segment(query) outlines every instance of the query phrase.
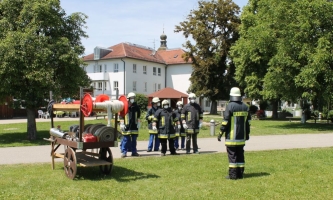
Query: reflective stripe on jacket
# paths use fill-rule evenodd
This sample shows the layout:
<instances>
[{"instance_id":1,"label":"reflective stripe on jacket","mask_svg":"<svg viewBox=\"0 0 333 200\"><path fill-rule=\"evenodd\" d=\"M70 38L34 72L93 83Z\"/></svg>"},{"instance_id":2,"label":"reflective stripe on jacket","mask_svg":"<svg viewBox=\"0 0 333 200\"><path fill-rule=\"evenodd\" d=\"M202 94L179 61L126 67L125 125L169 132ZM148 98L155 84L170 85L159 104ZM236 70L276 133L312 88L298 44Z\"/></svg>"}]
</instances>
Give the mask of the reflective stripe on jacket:
<instances>
[{"instance_id":1,"label":"reflective stripe on jacket","mask_svg":"<svg viewBox=\"0 0 333 200\"><path fill-rule=\"evenodd\" d=\"M129 109L127 114L125 115L124 120L125 127L125 131L122 131L122 133L123 135L138 134L138 126L137 128L138 123L138 119L139 119L141 114L140 109L136 103L135 101L133 104L129 106Z\"/></svg>"},{"instance_id":2,"label":"reflective stripe on jacket","mask_svg":"<svg viewBox=\"0 0 333 200\"><path fill-rule=\"evenodd\" d=\"M199 121L203 119L203 112L199 104L195 103L192 104L190 103L184 106L181 112L181 121L185 120L188 127L189 128L185 131L190 134L195 133L199 133Z\"/></svg>"},{"instance_id":3,"label":"reflective stripe on jacket","mask_svg":"<svg viewBox=\"0 0 333 200\"><path fill-rule=\"evenodd\" d=\"M224 120L221 125L226 125L227 129L225 137L226 137L225 144L227 146L236 146L245 145L246 138L247 137L245 136L250 134L250 128L249 121L251 118L248 106L242 102L230 102L227 106L224 115Z\"/></svg>"},{"instance_id":4,"label":"reflective stripe on jacket","mask_svg":"<svg viewBox=\"0 0 333 200\"><path fill-rule=\"evenodd\" d=\"M177 115L173 112L172 112L170 108L166 109L159 109L155 114L154 119L157 125L157 127L159 134L159 138L174 138L175 136L175 134L174 123L178 121Z\"/></svg>"},{"instance_id":5,"label":"reflective stripe on jacket","mask_svg":"<svg viewBox=\"0 0 333 200\"><path fill-rule=\"evenodd\" d=\"M157 106L156 109L153 107L151 107L147 112L146 117L147 122L148 120L148 132L151 134L157 134L158 132L157 130L153 130L152 128L152 124L154 119L154 116L156 112L159 108Z\"/></svg>"}]
</instances>

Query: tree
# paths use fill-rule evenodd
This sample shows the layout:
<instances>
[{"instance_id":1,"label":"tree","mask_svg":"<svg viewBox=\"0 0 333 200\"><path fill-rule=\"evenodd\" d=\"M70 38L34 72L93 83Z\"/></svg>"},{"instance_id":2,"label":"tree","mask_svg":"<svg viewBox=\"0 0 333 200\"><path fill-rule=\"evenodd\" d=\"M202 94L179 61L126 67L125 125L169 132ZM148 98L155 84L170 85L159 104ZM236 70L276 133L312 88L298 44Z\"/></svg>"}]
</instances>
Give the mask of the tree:
<instances>
[{"instance_id":1,"label":"tree","mask_svg":"<svg viewBox=\"0 0 333 200\"><path fill-rule=\"evenodd\" d=\"M302 98L313 100L319 94L331 94L331 88L326 86L331 85L329 81L332 76L332 71L330 67L332 60L330 49L332 49L332 12L333 7L332 2L323 0L307 0L301 1L279 0L250 0L248 4L244 9L241 16L242 24L240 27L240 38L232 48L231 54L234 62L236 63L236 79L242 85L249 96L255 98L263 98L275 102L275 108L273 111L273 117L277 111L277 101L280 99L296 101Z\"/></svg>"},{"instance_id":2,"label":"tree","mask_svg":"<svg viewBox=\"0 0 333 200\"><path fill-rule=\"evenodd\" d=\"M49 91L53 91L54 95L68 97L79 92L79 86L85 87L89 85L90 80L82 68L84 62L78 57L84 53L84 48L81 43L81 37L87 37L83 29L87 16L81 13L74 13L68 16L60 6L59 0L50 0L46 1L38 0L2 0L0 3L0 78L2 81L0 91L0 96L12 96L16 98L25 100L27 112L27 138L30 140L36 140L37 134L35 116L37 108L44 104L44 99L48 99Z\"/></svg>"},{"instance_id":3,"label":"tree","mask_svg":"<svg viewBox=\"0 0 333 200\"><path fill-rule=\"evenodd\" d=\"M230 58L229 53L230 48L234 42L238 39L238 27L240 23L239 15L239 7L230 0L218 0L204 1L200 0L198 3L198 10L191 10L190 14L187 17L187 21L184 21L175 27L175 32L182 32L186 39L192 38L195 42L193 43L189 40L183 45L187 50L183 57L186 61L191 60L193 69L190 80L191 84L189 91L197 94L197 96L203 96L209 98L212 102L210 114L217 114L217 100L229 98L229 92L231 87L237 86L236 82L233 77L234 76L235 68L234 64Z\"/></svg>"},{"instance_id":4,"label":"tree","mask_svg":"<svg viewBox=\"0 0 333 200\"><path fill-rule=\"evenodd\" d=\"M147 96L143 94L137 93L136 95L136 99L135 97L137 103L139 107L142 112L146 112L147 110L148 100Z\"/></svg>"}]
</instances>

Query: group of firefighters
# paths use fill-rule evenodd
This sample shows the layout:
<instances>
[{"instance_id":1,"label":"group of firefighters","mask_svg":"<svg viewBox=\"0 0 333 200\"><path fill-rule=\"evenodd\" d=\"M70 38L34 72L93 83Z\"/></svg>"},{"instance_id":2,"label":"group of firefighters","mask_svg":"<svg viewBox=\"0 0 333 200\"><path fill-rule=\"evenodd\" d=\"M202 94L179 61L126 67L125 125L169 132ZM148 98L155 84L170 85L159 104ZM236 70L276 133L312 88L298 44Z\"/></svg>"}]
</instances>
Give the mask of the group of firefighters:
<instances>
[{"instance_id":1,"label":"group of firefighters","mask_svg":"<svg viewBox=\"0 0 333 200\"><path fill-rule=\"evenodd\" d=\"M185 105L180 101L177 102L177 108L172 109L168 100L160 101L159 97L154 97L151 102L152 106L147 112L146 119L148 121L149 139L147 152L158 151L161 145L161 156L165 156L167 151L167 143L169 146L170 155L180 155L176 152L180 149L186 151L186 155L191 153L191 141L192 143L192 149L194 154L199 154L197 140L197 136L202 125L203 121L203 110L196 101L196 95L192 92L189 96L189 103ZM229 175L225 178L232 179L242 179L245 165L244 152L245 141L249 139L250 129L250 122L251 118L248 106L243 102L239 88L235 87L230 90L230 101L226 107L223 120L218 137L218 142L225 133L225 143L227 150L229 162ZM136 94L131 92L127 95L128 103L128 112L124 118L120 122L120 128L123 136L120 147L122 152L121 157L123 158L127 157L127 152L131 152L131 156L140 156L137 152L136 148L138 133L141 124L140 119L141 112L139 107L135 101Z\"/></svg>"}]
</instances>

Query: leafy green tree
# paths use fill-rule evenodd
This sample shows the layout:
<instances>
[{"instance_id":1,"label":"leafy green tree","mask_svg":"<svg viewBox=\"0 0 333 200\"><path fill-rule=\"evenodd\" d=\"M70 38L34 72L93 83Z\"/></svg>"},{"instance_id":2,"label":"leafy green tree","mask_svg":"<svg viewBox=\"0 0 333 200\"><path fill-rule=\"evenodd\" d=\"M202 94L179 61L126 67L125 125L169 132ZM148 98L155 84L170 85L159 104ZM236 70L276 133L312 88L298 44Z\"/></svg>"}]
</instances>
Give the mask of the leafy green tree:
<instances>
[{"instance_id":1,"label":"leafy green tree","mask_svg":"<svg viewBox=\"0 0 333 200\"><path fill-rule=\"evenodd\" d=\"M301 1L279 0L250 0L248 4L244 9L241 16L242 24L240 27L240 38L232 48L231 55L237 67L236 72L236 80L243 86L249 97L256 98L262 98L275 103L275 109L273 105L273 116L277 116L275 111L277 110L277 101L281 99L294 101L307 99L312 100L317 99L318 95L324 95L331 98L332 90L331 78L332 76L332 57L330 52L332 48L332 29L333 5L331 1L321 0L307 0Z\"/></svg>"},{"instance_id":2,"label":"leafy green tree","mask_svg":"<svg viewBox=\"0 0 333 200\"><path fill-rule=\"evenodd\" d=\"M37 108L45 104L44 99L49 99L49 91L53 91L53 95L67 97L77 93L80 86L87 87L90 81L88 77L81 66L84 65L80 57L84 52L84 48L81 43L81 38L87 36L83 29L87 16L81 13L74 13L68 16L60 6L60 0L2 0L0 3L0 78L2 81L0 91L0 96L12 96L15 98L25 100L27 112L27 138L30 140L35 140L37 136L36 124L35 117Z\"/></svg>"},{"instance_id":3,"label":"leafy green tree","mask_svg":"<svg viewBox=\"0 0 333 200\"><path fill-rule=\"evenodd\" d=\"M238 27L240 23L240 20L238 16L240 8L231 0L218 0L204 1L200 0L198 3L198 10L191 10L190 14L187 16L187 20L182 22L175 27L175 32L182 32L186 39L194 39L194 42L187 40L183 46L185 47L187 51L184 55L183 58L187 61L191 60L193 69L190 80L191 84L189 91L195 93L199 96L203 96L209 98L212 102L210 114L217 114L217 100L225 99L229 98L229 92L231 87L237 86L236 82L234 79L235 66L230 57L229 52L230 48L238 38Z\"/></svg>"}]
</instances>

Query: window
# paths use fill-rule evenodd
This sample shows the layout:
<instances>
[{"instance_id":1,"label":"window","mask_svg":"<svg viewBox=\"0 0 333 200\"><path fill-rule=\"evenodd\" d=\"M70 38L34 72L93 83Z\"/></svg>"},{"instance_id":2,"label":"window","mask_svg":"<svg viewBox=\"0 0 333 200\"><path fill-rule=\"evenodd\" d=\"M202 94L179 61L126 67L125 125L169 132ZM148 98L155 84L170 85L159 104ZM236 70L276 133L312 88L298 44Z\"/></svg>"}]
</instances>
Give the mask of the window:
<instances>
[{"instance_id":1,"label":"window","mask_svg":"<svg viewBox=\"0 0 333 200\"><path fill-rule=\"evenodd\" d=\"M144 85L144 91L147 92L147 82L145 82Z\"/></svg>"},{"instance_id":2,"label":"window","mask_svg":"<svg viewBox=\"0 0 333 200\"><path fill-rule=\"evenodd\" d=\"M161 68L158 68L158 76L161 76Z\"/></svg>"},{"instance_id":3,"label":"window","mask_svg":"<svg viewBox=\"0 0 333 200\"><path fill-rule=\"evenodd\" d=\"M114 73L117 73L118 71L118 63L115 63L114 66Z\"/></svg>"},{"instance_id":4,"label":"window","mask_svg":"<svg viewBox=\"0 0 333 200\"><path fill-rule=\"evenodd\" d=\"M133 91L136 91L136 81L133 81Z\"/></svg>"},{"instance_id":5,"label":"window","mask_svg":"<svg viewBox=\"0 0 333 200\"><path fill-rule=\"evenodd\" d=\"M107 90L107 82L104 82L104 90Z\"/></svg>"},{"instance_id":6,"label":"window","mask_svg":"<svg viewBox=\"0 0 333 200\"><path fill-rule=\"evenodd\" d=\"M156 75L156 67L153 67L153 75Z\"/></svg>"},{"instance_id":7,"label":"window","mask_svg":"<svg viewBox=\"0 0 333 200\"><path fill-rule=\"evenodd\" d=\"M143 74L147 74L147 67L145 66L143 66Z\"/></svg>"},{"instance_id":8,"label":"window","mask_svg":"<svg viewBox=\"0 0 333 200\"><path fill-rule=\"evenodd\" d=\"M114 90L117 90L118 88L118 81L114 81L114 85L113 83L114 87Z\"/></svg>"},{"instance_id":9,"label":"window","mask_svg":"<svg viewBox=\"0 0 333 200\"><path fill-rule=\"evenodd\" d=\"M98 82L97 85L97 90L101 91L103 86L102 87L103 83L104 82Z\"/></svg>"},{"instance_id":10,"label":"window","mask_svg":"<svg viewBox=\"0 0 333 200\"><path fill-rule=\"evenodd\" d=\"M136 64L133 64L133 73L136 73Z\"/></svg>"},{"instance_id":11,"label":"window","mask_svg":"<svg viewBox=\"0 0 333 200\"><path fill-rule=\"evenodd\" d=\"M155 82L154 87L154 92L158 91L157 90L157 84Z\"/></svg>"},{"instance_id":12,"label":"window","mask_svg":"<svg viewBox=\"0 0 333 200\"><path fill-rule=\"evenodd\" d=\"M104 72L107 72L107 65L105 63L104 68Z\"/></svg>"},{"instance_id":13,"label":"window","mask_svg":"<svg viewBox=\"0 0 333 200\"><path fill-rule=\"evenodd\" d=\"M158 90L162 89L161 88L161 84L158 84Z\"/></svg>"},{"instance_id":14,"label":"window","mask_svg":"<svg viewBox=\"0 0 333 200\"><path fill-rule=\"evenodd\" d=\"M98 72L103 72L103 66L101 65L99 65L97 71Z\"/></svg>"},{"instance_id":15,"label":"window","mask_svg":"<svg viewBox=\"0 0 333 200\"><path fill-rule=\"evenodd\" d=\"M211 101L207 100L205 102L205 107L210 107L210 102Z\"/></svg>"}]
</instances>

